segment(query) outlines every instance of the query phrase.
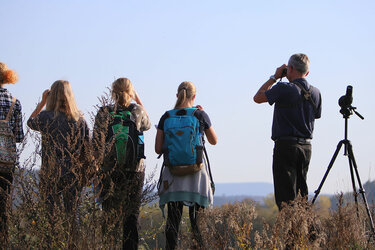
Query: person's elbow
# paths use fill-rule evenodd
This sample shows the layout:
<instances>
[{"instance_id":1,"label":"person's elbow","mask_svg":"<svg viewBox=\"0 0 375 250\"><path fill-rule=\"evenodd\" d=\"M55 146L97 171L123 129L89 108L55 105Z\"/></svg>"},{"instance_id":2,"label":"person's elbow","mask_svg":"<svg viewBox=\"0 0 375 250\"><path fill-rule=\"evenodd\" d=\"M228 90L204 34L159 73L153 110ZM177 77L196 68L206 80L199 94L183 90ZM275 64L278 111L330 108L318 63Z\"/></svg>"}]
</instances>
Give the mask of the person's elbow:
<instances>
[{"instance_id":1,"label":"person's elbow","mask_svg":"<svg viewBox=\"0 0 375 250\"><path fill-rule=\"evenodd\" d=\"M264 93L263 95L256 94L253 98L254 102L258 104L260 104L266 102L267 102L267 98Z\"/></svg>"},{"instance_id":2,"label":"person's elbow","mask_svg":"<svg viewBox=\"0 0 375 250\"><path fill-rule=\"evenodd\" d=\"M164 135L163 130L157 129L157 131L155 141L155 150L156 154L160 154L159 155L163 153L163 149Z\"/></svg>"},{"instance_id":3,"label":"person's elbow","mask_svg":"<svg viewBox=\"0 0 375 250\"><path fill-rule=\"evenodd\" d=\"M162 154L162 143L157 139L156 138L155 145L155 153L159 155Z\"/></svg>"},{"instance_id":4,"label":"person's elbow","mask_svg":"<svg viewBox=\"0 0 375 250\"><path fill-rule=\"evenodd\" d=\"M215 131L212 126L209 129L205 130L205 132L208 142L212 145L216 145L217 143L217 136Z\"/></svg>"},{"instance_id":5,"label":"person's elbow","mask_svg":"<svg viewBox=\"0 0 375 250\"><path fill-rule=\"evenodd\" d=\"M155 146L155 153L159 155L162 154L162 149L158 147Z\"/></svg>"},{"instance_id":6,"label":"person's elbow","mask_svg":"<svg viewBox=\"0 0 375 250\"><path fill-rule=\"evenodd\" d=\"M258 97L256 96L254 96L253 99L254 102L260 104L261 103Z\"/></svg>"},{"instance_id":7,"label":"person's elbow","mask_svg":"<svg viewBox=\"0 0 375 250\"><path fill-rule=\"evenodd\" d=\"M218 141L217 138L208 138L208 142L212 145L216 145Z\"/></svg>"}]
</instances>

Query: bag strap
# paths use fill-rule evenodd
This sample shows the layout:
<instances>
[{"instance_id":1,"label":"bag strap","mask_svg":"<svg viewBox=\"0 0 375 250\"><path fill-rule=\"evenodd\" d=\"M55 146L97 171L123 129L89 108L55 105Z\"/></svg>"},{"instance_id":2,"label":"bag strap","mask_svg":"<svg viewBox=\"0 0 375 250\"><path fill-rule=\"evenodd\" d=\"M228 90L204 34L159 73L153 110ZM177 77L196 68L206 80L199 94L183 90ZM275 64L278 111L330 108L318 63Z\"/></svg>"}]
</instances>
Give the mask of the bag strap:
<instances>
[{"instance_id":1,"label":"bag strap","mask_svg":"<svg viewBox=\"0 0 375 250\"><path fill-rule=\"evenodd\" d=\"M201 143L203 147L203 150L205 157L204 159L206 159L208 170L211 182L211 187L214 194L215 190L215 184L213 178L208 155L205 145L205 142L203 134L201 137Z\"/></svg>"},{"instance_id":2,"label":"bag strap","mask_svg":"<svg viewBox=\"0 0 375 250\"><path fill-rule=\"evenodd\" d=\"M162 174L165 167L164 163L163 161L162 166L160 172L159 178L158 182L156 186L157 190L159 190L161 186L162 182Z\"/></svg>"},{"instance_id":3,"label":"bag strap","mask_svg":"<svg viewBox=\"0 0 375 250\"><path fill-rule=\"evenodd\" d=\"M303 95L305 100L309 101L312 105L315 113L316 113L317 107L314 101L311 96L312 90L312 86L310 86L309 90L306 90L302 84L296 81L297 82L293 82L296 86L300 88L304 95Z\"/></svg>"},{"instance_id":4,"label":"bag strap","mask_svg":"<svg viewBox=\"0 0 375 250\"><path fill-rule=\"evenodd\" d=\"M209 160L207 151L205 146L203 146L203 148L206 160L207 160L207 164L209 172L209 174L211 181L211 187L214 194L215 191L215 184L213 178L211 169Z\"/></svg>"},{"instance_id":5,"label":"bag strap","mask_svg":"<svg viewBox=\"0 0 375 250\"><path fill-rule=\"evenodd\" d=\"M136 105L133 103L132 103L124 110L126 110L130 112L134 109Z\"/></svg>"},{"instance_id":6,"label":"bag strap","mask_svg":"<svg viewBox=\"0 0 375 250\"><path fill-rule=\"evenodd\" d=\"M7 115L5 121L9 121L10 117L11 113L12 114L14 106L15 106L16 99L14 96L12 99L12 103L10 107Z\"/></svg>"}]
</instances>

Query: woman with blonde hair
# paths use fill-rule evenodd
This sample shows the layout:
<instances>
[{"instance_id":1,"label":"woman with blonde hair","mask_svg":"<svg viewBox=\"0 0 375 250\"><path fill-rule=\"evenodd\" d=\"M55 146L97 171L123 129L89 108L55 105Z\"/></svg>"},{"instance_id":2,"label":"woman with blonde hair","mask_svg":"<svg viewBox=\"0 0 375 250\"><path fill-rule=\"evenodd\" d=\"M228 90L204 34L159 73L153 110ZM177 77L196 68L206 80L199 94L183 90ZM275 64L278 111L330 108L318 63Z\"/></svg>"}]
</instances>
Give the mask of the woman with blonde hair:
<instances>
[{"instance_id":1,"label":"woman with blonde hair","mask_svg":"<svg viewBox=\"0 0 375 250\"><path fill-rule=\"evenodd\" d=\"M100 195L103 209L110 220L113 214L118 220L122 220L123 228L123 249L138 249L138 217L141 204L142 192L145 172L144 157L143 131L149 130L151 126L150 120L142 103L130 80L126 78L119 78L112 83L112 98L115 104L105 105L99 109L95 119L93 138L94 148L96 152L96 158L100 160L100 176L102 188ZM103 233L106 233L107 223L103 223ZM132 104L132 99L136 102ZM115 230L118 229L116 225Z\"/></svg>"},{"instance_id":2,"label":"woman with blonde hair","mask_svg":"<svg viewBox=\"0 0 375 250\"><path fill-rule=\"evenodd\" d=\"M215 145L217 142L217 136L211 124L210 118L200 105L193 107L196 95L196 88L192 82L185 81L180 84L177 91L177 100L174 109L167 111L161 118L158 125L155 143L155 153L164 155L164 162L159 182L158 189L160 199L159 204L162 210L166 204L168 209L168 214L165 231L166 237L166 249L175 249L177 244L177 238L184 204L189 207L189 215L194 238L199 247L202 247L202 240L198 229L197 220L198 210L212 205L213 199L213 181L210 177L210 169L205 163L202 150L204 150L204 135L210 144Z\"/></svg>"},{"instance_id":3,"label":"woman with blonde hair","mask_svg":"<svg viewBox=\"0 0 375 250\"><path fill-rule=\"evenodd\" d=\"M89 136L89 132L87 124L83 116L78 109L76 104L71 86L68 81L58 80L52 84L51 88L44 91L42 95L42 99L28 120L27 124L32 129L40 132L42 136L42 165L40 171L40 190L43 200L45 198L52 216L53 215L55 206L60 207L60 200L62 196L64 206L62 210L70 214L75 208L79 197L79 193L85 172L82 165L82 160L88 156ZM47 107L42 112L45 105Z\"/></svg>"},{"instance_id":4,"label":"woman with blonde hair","mask_svg":"<svg viewBox=\"0 0 375 250\"><path fill-rule=\"evenodd\" d=\"M5 84L13 84L17 82L18 78L16 72L8 68L6 64L0 62L0 120L6 122L10 128L12 136L14 140L11 146L15 154L16 150L16 143L21 143L24 137L22 118L22 109L20 101L13 96L5 87ZM10 205L8 203L10 190L13 180L13 175L16 162L16 158L15 161L9 164L0 163L0 241L5 245L7 241L7 209Z\"/></svg>"}]
</instances>

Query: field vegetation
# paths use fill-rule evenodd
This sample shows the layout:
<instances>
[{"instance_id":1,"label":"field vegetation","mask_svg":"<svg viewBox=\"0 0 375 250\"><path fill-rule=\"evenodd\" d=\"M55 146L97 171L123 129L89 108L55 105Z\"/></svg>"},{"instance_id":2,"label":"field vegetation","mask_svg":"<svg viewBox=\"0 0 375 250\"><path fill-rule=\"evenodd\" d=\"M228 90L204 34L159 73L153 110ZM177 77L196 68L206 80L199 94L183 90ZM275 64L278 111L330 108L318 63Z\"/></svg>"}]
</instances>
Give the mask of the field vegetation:
<instances>
[{"instance_id":1,"label":"field vegetation","mask_svg":"<svg viewBox=\"0 0 375 250\"><path fill-rule=\"evenodd\" d=\"M314 206L302 199L297 199L293 204L278 212L273 195L266 196L262 205L249 199L232 204L227 204L202 211L199 216L199 223L205 249L375 249L374 235L371 234L368 217L365 211L360 196L358 209L351 196L341 194L332 199L322 195ZM116 219L109 220L107 216L103 214L98 198L94 180L88 183L75 203L74 213L67 213L63 206L63 202L56 206L52 218L44 201L39 192L39 180L38 173L35 169L39 161L40 151L36 150L17 169L12 196L12 208L9 214L9 249L121 249L121 233L118 224L122 222L118 213L111 217ZM139 219L140 227L140 249L164 249L165 243L164 234L165 220L157 203L153 202L156 198L154 191L155 184L153 176L149 176L146 180L143 196L143 205ZM186 208L184 214L179 237L179 249L193 249L195 244L192 240L189 221ZM29 131L27 135L29 140L37 141L37 135ZM375 182L367 182L364 187L374 186ZM371 201L370 206L372 215L374 216L374 206ZM101 229L104 223L106 230Z\"/></svg>"},{"instance_id":2,"label":"field vegetation","mask_svg":"<svg viewBox=\"0 0 375 250\"><path fill-rule=\"evenodd\" d=\"M340 194L333 199L322 195L313 207L306 199L299 198L279 213L272 195L265 197L262 205L249 199L232 204L227 204L200 212L198 220L203 240L203 249L375 249L375 236L371 230L369 221L360 196L357 207L351 196ZM26 152L25 148L36 148L26 155L16 168L14 183L9 204L8 224L9 228L8 245L1 241L2 249L121 249L121 218L126 211L117 210L110 214L103 214L98 196L100 189L101 173L97 171L100 157L93 159L85 166L78 164L75 172L79 179L79 189L71 208L67 209L61 195L69 186L64 187L51 185L49 189L56 189L53 208L47 205L46 198L41 191L39 171L41 155L41 139L38 134L28 130L23 144L19 146L19 153ZM140 228L140 249L164 249L165 243L164 234L165 220L156 201L154 174L146 177L142 198L143 204L139 220ZM185 209L179 237L179 249L193 249L197 245L192 240L187 210ZM371 213L374 217L374 204L375 182L367 182L364 186L368 191ZM45 182L58 185L56 180L59 176L53 173L44 173Z\"/></svg>"}]
</instances>

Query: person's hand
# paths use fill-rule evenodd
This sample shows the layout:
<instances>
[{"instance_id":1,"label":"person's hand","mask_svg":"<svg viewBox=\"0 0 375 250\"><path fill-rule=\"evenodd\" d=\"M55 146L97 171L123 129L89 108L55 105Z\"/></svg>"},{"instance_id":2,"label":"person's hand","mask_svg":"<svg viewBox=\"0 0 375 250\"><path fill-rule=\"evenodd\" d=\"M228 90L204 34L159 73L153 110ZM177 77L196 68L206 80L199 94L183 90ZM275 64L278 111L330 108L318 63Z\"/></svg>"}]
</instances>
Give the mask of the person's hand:
<instances>
[{"instance_id":1,"label":"person's hand","mask_svg":"<svg viewBox=\"0 0 375 250\"><path fill-rule=\"evenodd\" d=\"M135 101L136 101L136 98L137 94L135 90L133 89L132 93L130 97Z\"/></svg>"},{"instance_id":2,"label":"person's hand","mask_svg":"<svg viewBox=\"0 0 375 250\"><path fill-rule=\"evenodd\" d=\"M133 99L138 105L143 106L143 103L142 103L138 94L134 89L133 91L133 98L132 96Z\"/></svg>"},{"instance_id":3,"label":"person's hand","mask_svg":"<svg viewBox=\"0 0 375 250\"><path fill-rule=\"evenodd\" d=\"M50 90L48 89L44 91L42 95L42 101L41 101L44 105L46 103L48 96L50 92Z\"/></svg>"},{"instance_id":4,"label":"person's hand","mask_svg":"<svg viewBox=\"0 0 375 250\"><path fill-rule=\"evenodd\" d=\"M274 75L276 79L278 79L282 77L282 73L285 68L287 68L287 66L288 65L284 64L282 65L276 69L276 70Z\"/></svg>"},{"instance_id":5,"label":"person's hand","mask_svg":"<svg viewBox=\"0 0 375 250\"><path fill-rule=\"evenodd\" d=\"M200 110L204 110L202 106L200 105L196 105L195 107Z\"/></svg>"},{"instance_id":6,"label":"person's hand","mask_svg":"<svg viewBox=\"0 0 375 250\"><path fill-rule=\"evenodd\" d=\"M36 107L32 114L31 114L29 119L36 117L41 111L46 104L48 96L50 92L50 90L48 89L44 91L42 95L42 99L41 101Z\"/></svg>"}]
</instances>

